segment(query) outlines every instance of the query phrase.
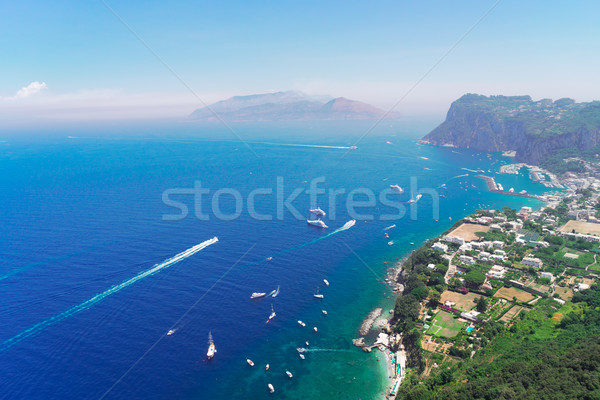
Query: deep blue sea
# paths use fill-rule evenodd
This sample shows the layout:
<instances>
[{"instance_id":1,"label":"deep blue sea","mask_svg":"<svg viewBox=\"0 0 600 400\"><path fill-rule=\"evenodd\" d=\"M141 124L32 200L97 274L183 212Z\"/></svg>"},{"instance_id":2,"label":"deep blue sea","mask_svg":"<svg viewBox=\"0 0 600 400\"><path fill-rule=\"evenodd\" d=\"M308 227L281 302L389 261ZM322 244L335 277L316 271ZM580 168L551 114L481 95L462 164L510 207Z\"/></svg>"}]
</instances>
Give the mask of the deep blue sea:
<instances>
[{"instance_id":1,"label":"deep blue sea","mask_svg":"<svg viewBox=\"0 0 600 400\"><path fill-rule=\"evenodd\" d=\"M484 182L475 177L477 169L493 176L506 158L471 151L421 145L416 142L427 130L399 125L380 127L351 150L340 148L352 145L370 125L361 123L327 123L319 124L259 124L233 127L246 144L222 127L171 126L69 128L0 136L0 399L379 399L388 382L379 352L368 354L351 345L363 318L376 306L393 307L391 292L382 282L387 268L431 236L442 233L459 218L479 208L538 205L532 200L489 193ZM311 196L305 192L319 178L317 204L329 214L323 219L330 228L323 230L306 225ZM388 196L407 211L401 219L381 220L381 216L399 211L380 202L379 195L392 184L400 184L406 193ZM524 176L497 175L504 187L541 194L545 188ZM414 206L414 219L409 205L411 176L419 189L433 190L446 197L426 195ZM218 351L213 361L206 361L207 339L211 330ZM193 254L175 256L215 236L218 241ZM358 218L346 205L352 190L355 202L363 201ZM279 296L250 300L251 292L270 292L280 286ZM298 219L282 204L287 200L302 216ZM299 358L295 348L305 347L309 343L305 361ZM332 233L355 217L358 222L348 229ZM194 197L195 187L210 190L199 199ZM394 245L384 238L384 228L396 224L388 232ZM272 305L277 316L266 324ZM276 388L273 396L266 391L269 382ZM321 301L312 297L317 290L325 296ZM248 212L249 194L255 212ZM182 208L188 210L185 218L178 217ZM165 196L180 205L165 204ZM250 368L247 357L257 365Z\"/></svg>"}]
</instances>

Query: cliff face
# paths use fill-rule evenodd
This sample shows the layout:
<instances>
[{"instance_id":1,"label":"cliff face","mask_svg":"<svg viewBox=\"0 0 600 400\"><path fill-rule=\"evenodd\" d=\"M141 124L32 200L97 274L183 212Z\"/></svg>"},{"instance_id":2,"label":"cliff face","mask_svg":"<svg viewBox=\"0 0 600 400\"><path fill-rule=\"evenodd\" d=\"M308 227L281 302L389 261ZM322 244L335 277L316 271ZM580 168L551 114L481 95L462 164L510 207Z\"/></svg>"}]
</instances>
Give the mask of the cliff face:
<instances>
[{"instance_id":1,"label":"cliff face","mask_svg":"<svg viewBox=\"0 0 600 400\"><path fill-rule=\"evenodd\" d=\"M451 105L445 121L420 140L425 143L494 152L515 150L517 160L533 164L539 164L547 157L558 150L569 148L585 149L600 144L600 102L576 103L570 99L561 99L554 102L548 99L535 102L528 96L482 96L469 94L460 98Z\"/></svg>"}]
</instances>

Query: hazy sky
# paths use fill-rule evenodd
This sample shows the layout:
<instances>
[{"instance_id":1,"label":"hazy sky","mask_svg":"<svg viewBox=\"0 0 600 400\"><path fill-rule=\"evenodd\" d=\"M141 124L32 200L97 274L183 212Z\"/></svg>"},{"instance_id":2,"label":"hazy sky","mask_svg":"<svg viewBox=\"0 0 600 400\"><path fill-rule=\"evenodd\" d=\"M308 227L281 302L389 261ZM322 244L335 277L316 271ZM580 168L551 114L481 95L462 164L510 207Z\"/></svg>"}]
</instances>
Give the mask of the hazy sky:
<instances>
[{"instance_id":1,"label":"hazy sky","mask_svg":"<svg viewBox=\"0 0 600 400\"><path fill-rule=\"evenodd\" d=\"M452 100L467 92L487 94L530 94L534 99L572 97L581 102L600 98L600 1L573 1L442 1L344 2L245 2L138 1L90 0L86 1L3 1L0 10L0 115L4 118L21 115L63 118L80 118L184 116L203 104L191 94L189 88L208 103L234 95L293 89L313 94L326 94L361 100L383 108L392 107L417 81L426 76L395 109L405 115L425 114L443 115ZM154 54L164 60L169 69L158 60ZM169 68L185 83L176 78Z\"/></svg>"}]
</instances>

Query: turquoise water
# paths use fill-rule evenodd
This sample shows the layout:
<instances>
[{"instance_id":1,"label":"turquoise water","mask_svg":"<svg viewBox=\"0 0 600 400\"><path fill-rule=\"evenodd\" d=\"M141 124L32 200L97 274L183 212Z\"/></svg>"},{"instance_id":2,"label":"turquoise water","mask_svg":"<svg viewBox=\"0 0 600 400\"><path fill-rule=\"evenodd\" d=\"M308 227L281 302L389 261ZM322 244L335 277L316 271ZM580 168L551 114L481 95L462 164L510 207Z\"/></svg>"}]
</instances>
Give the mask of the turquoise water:
<instances>
[{"instance_id":1,"label":"turquoise water","mask_svg":"<svg viewBox=\"0 0 600 400\"><path fill-rule=\"evenodd\" d=\"M368 354L351 345L362 320L374 307L393 308L394 297L382 282L387 268L432 236L440 234L465 214L479 208L536 205L536 201L487 192L484 182L474 177L476 169L495 171L507 160L479 153L416 144L419 130L386 127L365 138L356 150L291 145L349 146L368 126L328 123L287 126L268 125L236 126L238 134L248 140L253 152L219 128L180 127L66 131L44 136L5 136L0 159L3 223L0 227L0 315L11 324L0 324L0 385L6 398L111 398L260 399L268 396L267 383L274 384L276 398L334 399L378 398L388 385L380 352ZM380 203L359 210L375 219L361 218L350 229L333 232L354 217L342 200L331 206L326 194L318 197L318 204L328 212L326 232L313 228L284 211L283 218L266 221L252 218L245 207L238 218L228 221L213 218L210 201L202 202L202 211L212 217L204 221L193 216L194 200L183 195L173 197L187 206L191 214L180 220L165 220L163 216L179 212L162 201L164 190L194 187L195 181L214 191L221 188L235 189L245 200L254 188L276 188L278 177L283 179L285 197L296 188L308 189L312 179L323 177L320 188L338 190L370 189L377 195L393 183L409 189L413 177L420 189L433 189L443 195L436 210L434 197L427 194L413 207L414 219L410 218L409 192L400 197L408 214L397 220L380 220L395 210ZM524 176L500 176L501 184L534 193L545 189ZM275 215L279 202L275 195L257 197L256 211ZM303 191L292 204L306 217L311 204L309 195ZM219 352L211 362L205 360L209 329ZM236 205L231 197L222 196L219 208L226 214L236 213ZM249 301L251 292L269 292L280 285L278 297ZM181 253L214 237L220 240L194 252ZM305 361L299 358L295 349L309 340ZM266 324L272 304L278 316ZM320 301L312 297L317 289L326 297ZM246 364L246 357L257 363L253 369ZM297 319L307 322L305 329L297 325ZM284 373L287 368L295 375L291 380ZM369 200L359 193L357 200ZM323 278L332 284L325 288Z\"/></svg>"}]
</instances>

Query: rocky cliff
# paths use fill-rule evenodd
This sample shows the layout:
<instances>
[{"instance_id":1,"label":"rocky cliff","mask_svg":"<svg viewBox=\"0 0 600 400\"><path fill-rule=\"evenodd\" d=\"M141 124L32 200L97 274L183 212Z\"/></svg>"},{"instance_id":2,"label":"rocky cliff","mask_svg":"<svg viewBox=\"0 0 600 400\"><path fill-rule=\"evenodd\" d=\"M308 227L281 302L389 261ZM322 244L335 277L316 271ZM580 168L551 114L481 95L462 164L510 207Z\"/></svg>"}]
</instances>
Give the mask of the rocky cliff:
<instances>
[{"instance_id":1,"label":"rocky cliff","mask_svg":"<svg viewBox=\"0 0 600 400\"><path fill-rule=\"evenodd\" d=\"M538 165L542 163L551 155L563 149L572 149L585 150L600 144L600 102L578 103L571 99L533 101L529 96L486 96L467 94L452 103L445 121L422 139L421 143L426 143L494 152L515 150L517 160Z\"/></svg>"}]
</instances>

